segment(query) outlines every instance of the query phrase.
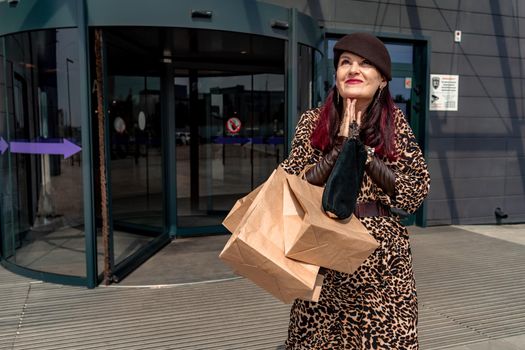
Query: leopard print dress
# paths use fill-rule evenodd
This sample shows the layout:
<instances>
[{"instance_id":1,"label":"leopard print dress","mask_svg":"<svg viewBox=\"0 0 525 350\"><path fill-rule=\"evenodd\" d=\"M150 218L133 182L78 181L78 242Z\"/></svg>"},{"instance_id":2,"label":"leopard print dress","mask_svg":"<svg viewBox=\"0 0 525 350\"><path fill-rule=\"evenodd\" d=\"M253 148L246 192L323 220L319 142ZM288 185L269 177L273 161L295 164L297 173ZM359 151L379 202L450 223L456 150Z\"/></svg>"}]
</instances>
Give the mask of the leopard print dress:
<instances>
[{"instance_id":1,"label":"leopard print dress","mask_svg":"<svg viewBox=\"0 0 525 350\"><path fill-rule=\"evenodd\" d=\"M310 302L298 299L294 302L291 312L286 350L341 349L418 349L417 328L417 298L408 233L397 216L390 217L367 217L359 219L380 245L353 275L327 270L319 302ZM429 190L430 180L425 161L411 129L401 110L396 108L394 115L396 131L396 147L399 157L393 162L383 159L394 172L396 193L395 197L389 197L365 174L359 196L358 201L379 201L389 206L403 209L413 214L421 204ZM303 114L298 122L289 157L282 162L281 166L290 174L298 174L308 165L317 163L322 158L322 153L310 145L310 138L319 117L320 109L312 109Z\"/></svg>"}]
</instances>

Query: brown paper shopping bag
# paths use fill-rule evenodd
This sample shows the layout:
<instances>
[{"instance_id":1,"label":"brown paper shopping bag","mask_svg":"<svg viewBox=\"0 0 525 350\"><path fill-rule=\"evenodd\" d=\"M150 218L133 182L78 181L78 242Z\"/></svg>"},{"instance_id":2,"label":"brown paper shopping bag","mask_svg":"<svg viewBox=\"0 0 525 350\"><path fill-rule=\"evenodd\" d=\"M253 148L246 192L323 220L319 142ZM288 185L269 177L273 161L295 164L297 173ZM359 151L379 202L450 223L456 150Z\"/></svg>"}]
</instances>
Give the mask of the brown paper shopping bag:
<instances>
[{"instance_id":1,"label":"brown paper shopping bag","mask_svg":"<svg viewBox=\"0 0 525 350\"><path fill-rule=\"evenodd\" d=\"M236 210L245 210L244 215L220 254L220 258L237 273L249 279L285 303L289 303L298 298L307 300L318 301L322 283L322 276L318 275L319 267L314 265L287 258L284 254L284 244L283 207L282 203L283 193L283 185L286 181L285 171L280 167L275 170L252 200L248 208L238 209L244 205L239 205ZM227 225L233 228L231 220ZM247 201L243 201L245 206Z\"/></svg>"},{"instance_id":2,"label":"brown paper shopping bag","mask_svg":"<svg viewBox=\"0 0 525 350\"><path fill-rule=\"evenodd\" d=\"M288 184L283 187L283 207L285 239L285 253L287 257L347 273L353 273L368 257L378 246L377 241L369 234L367 230L353 214L348 220L335 220L330 218L323 212L321 201L323 193L323 187L314 186L297 176L291 175L286 175Z\"/></svg>"},{"instance_id":3,"label":"brown paper shopping bag","mask_svg":"<svg viewBox=\"0 0 525 350\"><path fill-rule=\"evenodd\" d=\"M262 188L264 184L262 184L256 188L244 197L236 201L236 202L222 223L232 234L236 229L242 220L248 209Z\"/></svg>"}]
</instances>

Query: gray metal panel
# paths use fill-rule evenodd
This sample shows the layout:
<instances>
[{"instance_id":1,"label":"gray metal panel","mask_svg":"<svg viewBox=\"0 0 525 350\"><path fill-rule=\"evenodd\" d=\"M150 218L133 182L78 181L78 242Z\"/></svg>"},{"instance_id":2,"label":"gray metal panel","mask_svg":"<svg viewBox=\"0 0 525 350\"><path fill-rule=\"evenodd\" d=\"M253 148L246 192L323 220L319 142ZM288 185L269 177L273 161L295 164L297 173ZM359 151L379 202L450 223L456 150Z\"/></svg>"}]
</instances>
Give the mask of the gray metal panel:
<instances>
[{"instance_id":1,"label":"gray metal panel","mask_svg":"<svg viewBox=\"0 0 525 350\"><path fill-rule=\"evenodd\" d=\"M457 178L468 178L491 177L503 177L506 173L505 169L506 159L502 157L497 157L491 158L485 157L487 158L470 158L454 159L455 164L453 176Z\"/></svg>"},{"instance_id":2,"label":"gray metal panel","mask_svg":"<svg viewBox=\"0 0 525 350\"><path fill-rule=\"evenodd\" d=\"M495 2L487 0L464 0L460 1L454 0L396 0L382 1L360 0L324 0L320 1L298 0L260 0L263 2L271 3L287 7L296 7L299 11L310 14L315 17L320 18L318 14L324 14L326 20L333 20L332 11L337 1L345 1L349 6L356 7L360 7L364 3L382 3L387 2L392 5L399 5L406 7L438 8L444 10L473 12L511 16L515 16L519 10L516 7L515 0L502 0ZM521 17L525 17L525 10L522 6L518 6ZM397 11L393 15L397 15Z\"/></svg>"},{"instance_id":3,"label":"gray metal panel","mask_svg":"<svg viewBox=\"0 0 525 350\"><path fill-rule=\"evenodd\" d=\"M436 137L432 138L428 141L427 148L427 159L437 158L441 157L448 156L451 151L452 153L455 149L455 138L451 136L449 137Z\"/></svg>"},{"instance_id":4,"label":"gray metal panel","mask_svg":"<svg viewBox=\"0 0 525 350\"><path fill-rule=\"evenodd\" d=\"M519 176L523 178L523 175L525 171L525 164L524 149L522 148L517 148L518 152L518 156L514 157L509 157L506 164L507 172L508 176Z\"/></svg>"},{"instance_id":5,"label":"gray metal panel","mask_svg":"<svg viewBox=\"0 0 525 350\"><path fill-rule=\"evenodd\" d=\"M431 194L433 191L433 184L436 178L449 178L453 177L455 162L456 161L447 157L442 157L440 158L431 158L427 159L428 166L430 170L431 180Z\"/></svg>"},{"instance_id":6,"label":"gray metal panel","mask_svg":"<svg viewBox=\"0 0 525 350\"><path fill-rule=\"evenodd\" d=\"M514 97L522 97L522 85L523 81L520 77L511 78L483 77L461 76L459 84L459 92L460 96L470 96L505 97L509 98Z\"/></svg>"},{"instance_id":7,"label":"gray metal panel","mask_svg":"<svg viewBox=\"0 0 525 350\"><path fill-rule=\"evenodd\" d=\"M457 139L455 143L455 152L449 156L456 158L469 158L474 159L479 158L486 161L489 158L504 158L507 154L507 143L505 138L489 138L481 137L479 138L465 138Z\"/></svg>"},{"instance_id":8,"label":"gray metal panel","mask_svg":"<svg viewBox=\"0 0 525 350\"><path fill-rule=\"evenodd\" d=\"M385 4L381 4L377 2L363 2L355 1L335 0L334 3L335 3L334 7L335 13L332 22L338 22L351 23L352 25L359 24L370 24L376 26L400 26L399 17L400 5Z\"/></svg>"},{"instance_id":9,"label":"gray metal panel","mask_svg":"<svg viewBox=\"0 0 525 350\"><path fill-rule=\"evenodd\" d=\"M457 197L462 198L466 198L473 197L477 198L481 196L501 196L505 194L505 189L507 186L505 183L505 178L500 177L486 178L448 178L436 177L432 179L431 190L433 194L432 199L435 200L442 200L447 199L447 192L452 190Z\"/></svg>"},{"instance_id":10,"label":"gray metal panel","mask_svg":"<svg viewBox=\"0 0 525 350\"><path fill-rule=\"evenodd\" d=\"M323 39L323 35L316 20L311 17L296 11L296 30L297 42L311 46L318 49Z\"/></svg>"},{"instance_id":11,"label":"gray metal panel","mask_svg":"<svg viewBox=\"0 0 525 350\"><path fill-rule=\"evenodd\" d=\"M390 0L389 3L402 4L400 5L435 8L465 12L476 12L492 14L492 13L497 14L511 16L515 16L517 12L515 0L501 0L497 1L483 0L463 0L461 1L453 0Z\"/></svg>"},{"instance_id":12,"label":"gray metal panel","mask_svg":"<svg viewBox=\"0 0 525 350\"><path fill-rule=\"evenodd\" d=\"M507 147L510 153L511 152L519 152L516 154L522 157L524 156L525 146L525 138L519 137L513 137L511 138L507 138Z\"/></svg>"},{"instance_id":13,"label":"gray metal panel","mask_svg":"<svg viewBox=\"0 0 525 350\"><path fill-rule=\"evenodd\" d=\"M453 24L450 28L461 30L463 34L471 33L478 34L505 36L518 36L518 19L515 17L503 16L491 13L485 14L465 11L460 13L457 23Z\"/></svg>"},{"instance_id":14,"label":"gray metal panel","mask_svg":"<svg viewBox=\"0 0 525 350\"><path fill-rule=\"evenodd\" d=\"M476 116L465 117L459 112L440 112L431 114L429 126L429 132L432 137L454 137L458 139L476 137L499 138L508 138L523 137L525 130L525 126L518 118L498 117L474 117Z\"/></svg>"},{"instance_id":15,"label":"gray metal panel","mask_svg":"<svg viewBox=\"0 0 525 350\"><path fill-rule=\"evenodd\" d=\"M381 1L347 0L325 0L317 2L302 0L263 0L263 2L271 3L287 7L295 7L300 11L311 15L317 18L329 21L335 21L353 23L353 17L338 19L338 16L344 17L345 13L338 14L339 9L350 9L344 12L349 15L355 8L358 13L364 8L372 9L376 6L389 6L389 11L385 13L390 17L398 17L400 12L392 10L404 8L427 10L435 10L462 13L462 17L466 14L494 15L514 16L518 13L513 0L500 1L493 3L489 1L470 0L466 0L459 2L456 0L414 0L410 1L402 0L391 0L386 3ZM420 13L422 19L427 20L425 11ZM364 15L367 16L374 15L376 12L369 12ZM438 13L438 15L446 17L450 15L446 14ZM391 19L390 20L396 21L399 19ZM451 24L457 23L446 21Z\"/></svg>"},{"instance_id":16,"label":"gray metal panel","mask_svg":"<svg viewBox=\"0 0 525 350\"><path fill-rule=\"evenodd\" d=\"M73 27L77 26L77 1L67 0L24 0L19 2L17 6L12 8L5 2L0 2L0 35L23 31L52 28L69 27Z\"/></svg>"},{"instance_id":17,"label":"gray metal panel","mask_svg":"<svg viewBox=\"0 0 525 350\"><path fill-rule=\"evenodd\" d=\"M467 54L476 55L484 55L498 57L506 57L517 58L521 57L520 48L523 40L513 37L503 37L491 35L482 35L463 33L461 43L454 43L454 27L447 31L433 31L429 30L423 31L421 33L432 37L432 49L433 53Z\"/></svg>"},{"instance_id":18,"label":"gray metal panel","mask_svg":"<svg viewBox=\"0 0 525 350\"><path fill-rule=\"evenodd\" d=\"M335 11L334 12L335 6L334 0L313 1L309 0L260 0L261 2L270 3L281 6L291 8L295 8L302 13L307 14L315 18L320 21L332 21L334 17Z\"/></svg>"},{"instance_id":19,"label":"gray metal panel","mask_svg":"<svg viewBox=\"0 0 525 350\"><path fill-rule=\"evenodd\" d=\"M451 39L452 39L451 28L453 31L457 22L458 13L459 12L434 8L418 7L402 7L400 25L405 28L410 28L413 30L421 30L423 29L435 31L448 31Z\"/></svg>"},{"instance_id":20,"label":"gray metal panel","mask_svg":"<svg viewBox=\"0 0 525 350\"><path fill-rule=\"evenodd\" d=\"M494 211L496 207L504 207L505 198L504 196L492 197L483 196L468 198L461 198L453 201L447 200L434 200L430 198L427 202L427 214L429 218L434 221L441 220L441 223L450 222L454 224L462 222L467 218L474 222L478 220L483 223L495 223Z\"/></svg>"},{"instance_id":21,"label":"gray metal panel","mask_svg":"<svg viewBox=\"0 0 525 350\"><path fill-rule=\"evenodd\" d=\"M478 138L466 138L456 139L452 137L447 138L432 138L429 143L430 151L429 149L428 158L445 158L449 159L460 158L475 158L502 157L513 154L516 148L509 148L507 139L503 138L486 138L482 137Z\"/></svg>"},{"instance_id":22,"label":"gray metal panel","mask_svg":"<svg viewBox=\"0 0 525 350\"><path fill-rule=\"evenodd\" d=\"M241 32L270 36L284 39L288 38L286 31L271 28L272 21L277 20L288 22L288 9L281 7L254 1L232 0L224 0L219 2L211 0L176 1L168 0L152 0L148 1L136 0L114 0L110 2L103 0L91 0L87 2L89 26L155 26L200 28ZM205 10L213 12L210 19L191 18L192 10Z\"/></svg>"},{"instance_id":23,"label":"gray metal panel","mask_svg":"<svg viewBox=\"0 0 525 350\"><path fill-rule=\"evenodd\" d=\"M519 1L511 0L500 0L496 1L486 0L481 1L479 0L463 0L459 2L460 6L459 10L466 12L480 12L485 13L502 15L509 16L518 16L518 8L523 6L517 6L519 3ZM438 4L442 3L438 0Z\"/></svg>"},{"instance_id":24,"label":"gray metal panel","mask_svg":"<svg viewBox=\"0 0 525 350\"><path fill-rule=\"evenodd\" d=\"M504 208L507 213L512 217L515 214L522 215L522 217L525 210L525 202L523 199L522 191L520 194L514 195L507 195L505 196L505 200L502 204L502 208ZM523 179L520 180L522 180L521 187L523 190Z\"/></svg>"},{"instance_id":25,"label":"gray metal panel","mask_svg":"<svg viewBox=\"0 0 525 350\"><path fill-rule=\"evenodd\" d=\"M522 67L523 63L521 59L496 56L465 55L460 53L455 55L447 53L434 53L432 63L432 72L448 72L451 74L459 74L463 76L503 77L509 77L516 76L516 72L519 72Z\"/></svg>"},{"instance_id":26,"label":"gray metal panel","mask_svg":"<svg viewBox=\"0 0 525 350\"><path fill-rule=\"evenodd\" d=\"M491 96L488 99L486 95L481 97L461 96L461 102L462 106L468 106L468 108L461 108L461 115L464 117L492 118L501 119L506 123L512 122L520 119L520 115L522 115L524 99L508 97L495 97Z\"/></svg>"}]
</instances>

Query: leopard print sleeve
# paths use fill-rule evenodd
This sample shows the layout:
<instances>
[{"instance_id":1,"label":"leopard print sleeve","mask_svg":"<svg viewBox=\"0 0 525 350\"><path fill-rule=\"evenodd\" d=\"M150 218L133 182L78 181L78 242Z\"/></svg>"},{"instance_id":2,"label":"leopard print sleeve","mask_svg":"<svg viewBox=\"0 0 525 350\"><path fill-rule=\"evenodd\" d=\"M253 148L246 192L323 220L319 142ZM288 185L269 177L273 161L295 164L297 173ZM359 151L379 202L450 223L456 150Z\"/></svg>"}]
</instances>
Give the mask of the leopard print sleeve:
<instances>
[{"instance_id":1,"label":"leopard print sleeve","mask_svg":"<svg viewBox=\"0 0 525 350\"><path fill-rule=\"evenodd\" d=\"M310 143L310 138L318 120L320 110L317 108L306 111L301 116L296 127L294 137L292 141L291 148L289 155L280 165L287 173L297 175L309 164L315 163L317 151L313 149Z\"/></svg>"},{"instance_id":2,"label":"leopard print sleeve","mask_svg":"<svg viewBox=\"0 0 525 350\"><path fill-rule=\"evenodd\" d=\"M396 194L392 202L392 206L403 209L409 213L413 213L418 209L429 192L430 186L430 178L426 162L414 135L402 111L398 108L395 113L397 136L397 148L399 159L393 163L393 168L396 177L395 184Z\"/></svg>"}]
</instances>

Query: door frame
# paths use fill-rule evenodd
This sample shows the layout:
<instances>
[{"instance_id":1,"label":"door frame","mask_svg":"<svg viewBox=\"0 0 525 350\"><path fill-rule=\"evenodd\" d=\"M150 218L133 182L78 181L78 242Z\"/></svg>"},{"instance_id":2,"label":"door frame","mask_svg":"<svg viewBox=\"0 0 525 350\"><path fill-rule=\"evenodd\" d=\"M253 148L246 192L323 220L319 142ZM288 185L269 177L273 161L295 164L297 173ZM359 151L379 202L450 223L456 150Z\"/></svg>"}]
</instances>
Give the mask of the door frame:
<instances>
[{"instance_id":1,"label":"door frame","mask_svg":"<svg viewBox=\"0 0 525 350\"><path fill-rule=\"evenodd\" d=\"M429 116L428 105L428 91L430 71L431 44L429 36L417 34L411 35L396 33L373 32L367 31L386 43L409 43L413 44L414 51L413 52L412 87L410 108L412 109L411 114L415 111L419 114L419 118L411 118L410 126L413 130L419 145L425 158L427 157L428 151L428 120ZM366 31L358 29L346 29L327 27L325 29L324 54L324 60L320 63L323 67L325 86L325 97L328 90L328 77L333 70L333 63L327 59L328 55L328 40L339 37L359 31ZM415 214L411 215L405 223L408 225L416 224L417 226L426 227L426 216L427 211L426 202L424 202ZM392 68L393 72L405 72L409 65L392 63ZM419 93L416 93L415 87L419 87Z\"/></svg>"},{"instance_id":2,"label":"door frame","mask_svg":"<svg viewBox=\"0 0 525 350\"><path fill-rule=\"evenodd\" d=\"M110 128L113 126L110 123L108 102L109 92L108 85L109 79L107 53L107 40L104 40L101 48L102 62L102 83L103 99L103 105L105 128L104 134L105 172L106 179L105 184L105 188L107 195L106 209L109 220L108 226L109 236L109 256L104 256L104 260L109 258L109 267L111 274L111 280L118 283L172 240L165 225L158 230L148 227L139 227L142 232L157 232L159 235L143 246L117 263L115 262L114 226L112 193L111 154ZM104 279L104 271L98 270L98 261L95 256L93 263L95 264L97 273L97 284L101 283ZM165 223L166 213L166 196L163 191L163 220ZM99 136L93 133L90 141L94 148L98 145L97 138ZM162 183L165 187L167 183L164 169L166 165L162 164ZM125 225L129 232L137 231L137 227L133 225ZM161 158L164 162L166 152L161 145ZM101 30L103 39L106 37L103 26L102 28L95 28ZM94 173L94 177L100 176ZM98 252L95 245L95 253ZM165 117L161 114L161 119ZM164 132L162 136L164 139Z\"/></svg>"}]
</instances>

